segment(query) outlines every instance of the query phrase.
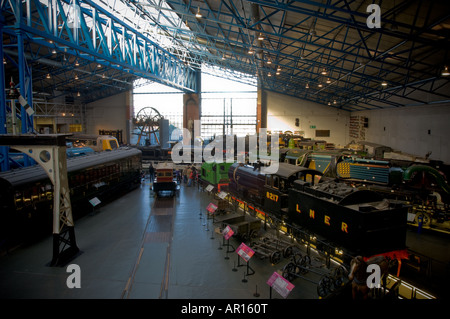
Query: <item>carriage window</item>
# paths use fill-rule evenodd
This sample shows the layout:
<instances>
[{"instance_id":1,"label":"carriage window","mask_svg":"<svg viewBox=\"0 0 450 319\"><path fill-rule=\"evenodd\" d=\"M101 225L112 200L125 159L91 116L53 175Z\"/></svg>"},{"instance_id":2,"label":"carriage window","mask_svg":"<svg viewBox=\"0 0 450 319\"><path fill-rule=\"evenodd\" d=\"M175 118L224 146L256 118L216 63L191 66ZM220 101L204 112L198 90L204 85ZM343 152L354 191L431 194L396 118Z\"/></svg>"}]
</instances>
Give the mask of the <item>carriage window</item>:
<instances>
[{"instance_id":1,"label":"carriage window","mask_svg":"<svg viewBox=\"0 0 450 319\"><path fill-rule=\"evenodd\" d=\"M320 175L314 175L314 185L318 184L321 179L322 176Z\"/></svg>"},{"instance_id":2,"label":"carriage window","mask_svg":"<svg viewBox=\"0 0 450 319\"><path fill-rule=\"evenodd\" d=\"M112 150L113 148L113 150L118 148L118 145L116 140L110 140L110 146Z\"/></svg>"},{"instance_id":3,"label":"carriage window","mask_svg":"<svg viewBox=\"0 0 450 319\"><path fill-rule=\"evenodd\" d=\"M280 190L284 190L285 188L285 181L284 180L280 180Z\"/></svg>"},{"instance_id":4,"label":"carriage window","mask_svg":"<svg viewBox=\"0 0 450 319\"><path fill-rule=\"evenodd\" d=\"M22 206L22 202L23 204L22 197L22 193L20 192L16 192L15 195L15 203L17 208L23 207Z\"/></svg>"},{"instance_id":5,"label":"carriage window","mask_svg":"<svg viewBox=\"0 0 450 319\"><path fill-rule=\"evenodd\" d=\"M167 172L166 171L165 176L168 177L172 176L172 172Z\"/></svg>"},{"instance_id":6,"label":"carriage window","mask_svg":"<svg viewBox=\"0 0 450 319\"><path fill-rule=\"evenodd\" d=\"M267 186L272 186L272 185L271 181L272 177L271 175L266 175L266 179L265 184Z\"/></svg>"},{"instance_id":7,"label":"carriage window","mask_svg":"<svg viewBox=\"0 0 450 319\"><path fill-rule=\"evenodd\" d=\"M278 176L274 176L273 179L273 187L275 188L279 188L279 178Z\"/></svg>"}]
</instances>

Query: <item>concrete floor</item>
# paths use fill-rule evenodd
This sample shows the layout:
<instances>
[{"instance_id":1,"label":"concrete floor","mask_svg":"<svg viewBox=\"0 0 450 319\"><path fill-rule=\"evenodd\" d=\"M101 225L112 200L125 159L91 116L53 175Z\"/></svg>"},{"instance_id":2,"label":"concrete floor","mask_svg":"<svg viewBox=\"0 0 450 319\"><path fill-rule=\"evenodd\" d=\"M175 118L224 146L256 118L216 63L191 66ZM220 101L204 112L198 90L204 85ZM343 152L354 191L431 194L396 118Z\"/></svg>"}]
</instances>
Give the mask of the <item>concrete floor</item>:
<instances>
[{"instance_id":1,"label":"concrete floor","mask_svg":"<svg viewBox=\"0 0 450 319\"><path fill-rule=\"evenodd\" d=\"M182 186L179 194L172 198L156 198L149 188L150 184L147 179L139 188L96 210L94 214L88 215L76 221L75 230L78 246L82 252L71 263L80 266L81 288L69 288L66 282L71 274L65 267L48 267L52 250L52 240L51 236L27 247L21 247L0 258L0 298L27 299L171 299L264 299L270 298L270 289L266 282L274 272L282 268L289 260L283 260L276 265L271 265L268 260L262 260L254 256L249 263L255 274L246 277L247 270L245 266L237 267L239 257L235 252L227 253L223 243L222 235L214 231L217 226L205 217L206 207L212 200L212 196L193 187ZM321 278L316 274L308 272L307 276L312 282L298 278L293 281L295 287L286 299L318 299L316 282ZM319 270L324 265L318 255L312 258ZM236 248L241 242L233 238L229 241ZM272 298L282 298L273 290Z\"/></svg>"}]
</instances>

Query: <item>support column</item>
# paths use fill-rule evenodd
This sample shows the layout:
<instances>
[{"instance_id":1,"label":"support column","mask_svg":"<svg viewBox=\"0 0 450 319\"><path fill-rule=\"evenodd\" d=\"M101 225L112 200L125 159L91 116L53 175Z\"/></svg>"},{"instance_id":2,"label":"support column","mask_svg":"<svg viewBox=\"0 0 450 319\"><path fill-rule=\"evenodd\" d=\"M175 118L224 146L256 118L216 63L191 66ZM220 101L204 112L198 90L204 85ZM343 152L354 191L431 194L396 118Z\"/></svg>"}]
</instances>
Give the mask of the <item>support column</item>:
<instances>
[{"instance_id":1,"label":"support column","mask_svg":"<svg viewBox=\"0 0 450 319\"><path fill-rule=\"evenodd\" d=\"M200 120L201 114L201 70L197 69L195 74L196 78L196 84L195 86L197 90L195 93L188 93L183 95L183 128L188 129L191 135L191 142L193 142L197 136L194 136L194 132L198 132L201 134ZM194 128L195 122L200 127Z\"/></svg>"},{"instance_id":2,"label":"support column","mask_svg":"<svg viewBox=\"0 0 450 319\"><path fill-rule=\"evenodd\" d=\"M133 122L134 103L133 96L133 91L131 90L126 92L126 123L125 134L123 142L125 144L131 144L131 139L132 131L134 127Z\"/></svg>"},{"instance_id":3,"label":"support column","mask_svg":"<svg viewBox=\"0 0 450 319\"><path fill-rule=\"evenodd\" d=\"M25 100L19 104L21 104L21 112L22 129L21 131L23 134L30 133L34 130L33 123L33 116L28 113L23 105L27 104L31 109L33 105L32 98L32 79L31 70L28 65L25 57L23 36L22 31L18 30L17 33L18 59L18 64L19 68L18 72L19 76L19 91L20 95ZM30 114L35 113L31 112Z\"/></svg>"},{"instance_id":4,"label":"support column","mask_svg":"<svg viewBox=\"0 0 450 319\"><path fill-rule=\"evenodd\" d=\"M258 85L257 96L257 131L258 133L260 128L267 128L267 94L265 90L263 89Z\"/></svg>"},{"instance_id":5,"label":"support column","mask_svg":"<svg viewBox=\"0 0 450 319\"><path fill-rule=\"evenodd\" d=\"M194 132L194 126L195 122L200 120L201 113L200 98L200 94L195 93L183 94L183 128L188 129L191 135L191 140L195 139Z\"/></svg>"},{"instance_id":6,"label":"support column","mask_svg":"<svg viewBox=\"0 0 450 319\"><path fill-rule=\"evenodd\" d=\"M0 134L7 134L6 121L6 108L5 77L4 66L3 62L5 57L4 58L3 45L3 41L0 44L0 57L2 61L0 67ZM10 149L6 146L0 146L0 171L6 171L10 169L8 154ZM3 16L0 16L1 21L0 22L0 35L3 40L3 27L4 27L3 20L4 20Z\"/></svg>"},{"instance_id":7,"label":"support column","mask_svg":"<svg viewBox=\"0 0 450 319\"><path fill-rule=\"evenodd\" d=\"M53 197L53 257L49 266L60 266L65 264L72 259L78 254L79 250L76 243L70 196L70 191L68 183L66 153L65 135L51 134L53 135L4 135L0 136L0 145L9 145L10 147L20 151L34 159L45 171L52 183L54 192Z\"/></svg>"}]
</instances>

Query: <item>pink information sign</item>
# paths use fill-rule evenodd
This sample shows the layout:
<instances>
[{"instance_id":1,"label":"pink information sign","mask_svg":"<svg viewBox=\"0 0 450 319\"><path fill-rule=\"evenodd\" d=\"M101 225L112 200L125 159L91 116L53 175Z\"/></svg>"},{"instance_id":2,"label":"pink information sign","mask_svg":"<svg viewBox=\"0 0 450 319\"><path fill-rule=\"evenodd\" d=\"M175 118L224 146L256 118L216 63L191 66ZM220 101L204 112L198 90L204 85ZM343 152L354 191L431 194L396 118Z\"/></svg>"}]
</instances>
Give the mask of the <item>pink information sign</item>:
<instances>
[{"instance_id":1,"label":"pink information sign","mask_svg":"<svg viewBox=\"0 0 450 319\"><path fill-rule=\"evenodd\" d=\"M207 207L207 211L208 211L212 214L217 210L218 206L214 205L216 204L210 203Z\"/></svg>"},{"instance_id":2,"label":"pink information sign","mask_svg":"<svg viewBox=\"0 0 450 319\"><path fill-rule=\"evenodd\" d=\"M286 298L295 286L275 271L269 279L268 278L267 284L277 291L283 298Z\"/></svg>"},{"instance_id":3,"label":"pink information sign","mask_svg":"<svg viewBox=\"0 0 450 319\"><path fill-rule=\"evenodd\" d=\"M227 226L222 232L223 235L226 241L227 240L234 234L234 231L229 227L231 226Z\"/></svg>"},{"instance_id":4,"label":"pink information sign","mask_svg":"<svg viewBox=\"0 0 450 319\"><path fill-rule=\"evenodd\" d=\"M240 243L242 244L236 249L237 254L243 258L246 262L248 262L250 258L254 255L254 251L244 243Z\"/></svg>"}]
</instances>

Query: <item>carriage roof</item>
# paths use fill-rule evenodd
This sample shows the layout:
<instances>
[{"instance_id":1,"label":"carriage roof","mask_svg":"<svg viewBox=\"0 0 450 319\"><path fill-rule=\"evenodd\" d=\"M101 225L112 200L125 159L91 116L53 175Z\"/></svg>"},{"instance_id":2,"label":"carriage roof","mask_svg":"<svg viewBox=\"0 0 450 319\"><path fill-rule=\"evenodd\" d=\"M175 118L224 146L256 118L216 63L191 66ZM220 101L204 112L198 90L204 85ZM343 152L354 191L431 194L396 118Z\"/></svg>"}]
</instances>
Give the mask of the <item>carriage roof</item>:
<instances>
[{"instance_id":1,"label":"carriage roof","mask_svg":"<svg viewBox=\"0 0 450 319\"><path fill-rule=\"evenodd\" d=\"M82 156L67 158L67 171L68 173L105 163L131 156L141 154L141 151L134 148L120 148L115 150L91 153ZM15 169L0 173L0 179L5 179L14 186L37 181L48 178L48 177L43 168L37 165Z\"/></svg>"}]
</instances>

